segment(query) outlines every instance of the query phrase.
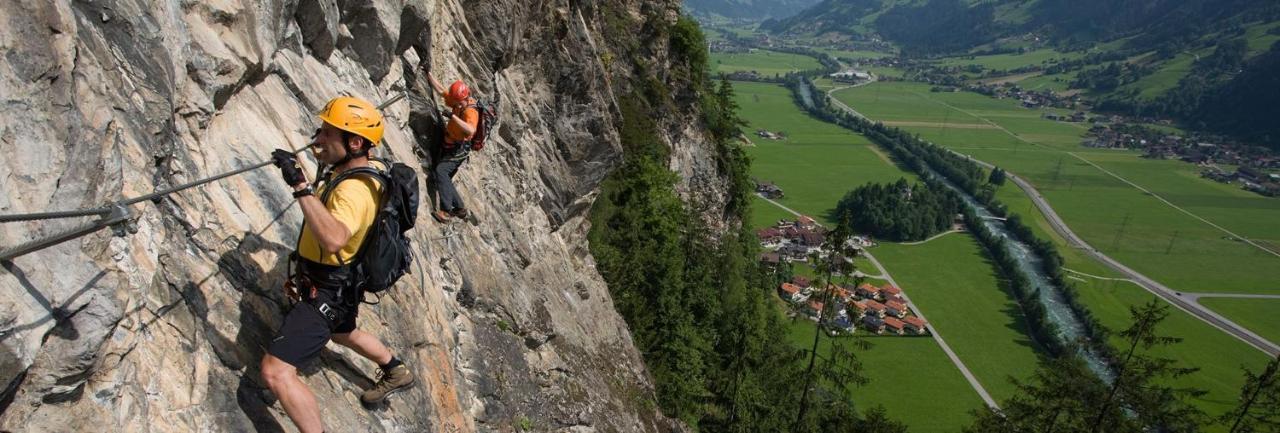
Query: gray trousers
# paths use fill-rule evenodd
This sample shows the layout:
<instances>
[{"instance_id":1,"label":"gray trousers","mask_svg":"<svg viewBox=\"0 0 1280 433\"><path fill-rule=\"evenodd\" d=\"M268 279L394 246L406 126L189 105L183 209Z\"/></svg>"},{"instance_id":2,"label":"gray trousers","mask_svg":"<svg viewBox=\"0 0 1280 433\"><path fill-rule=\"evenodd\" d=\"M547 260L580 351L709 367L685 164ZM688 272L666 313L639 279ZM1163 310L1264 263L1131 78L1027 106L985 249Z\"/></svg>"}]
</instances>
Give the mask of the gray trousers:
<instances>
[{"instance_id":1,"label":"gray trousers","mask_svg":"<svg viewBox=\"0 0 1280 433\"><path fill-rule=\"evenodd\" d=\"M436 164L431 173L432 179L436 187L438 194L440 205L439 209L448 212L465 207L459 194L455 186L451 180L465 160L465 158L462 159L445 159Z\"/></svg>"}]
</instances>

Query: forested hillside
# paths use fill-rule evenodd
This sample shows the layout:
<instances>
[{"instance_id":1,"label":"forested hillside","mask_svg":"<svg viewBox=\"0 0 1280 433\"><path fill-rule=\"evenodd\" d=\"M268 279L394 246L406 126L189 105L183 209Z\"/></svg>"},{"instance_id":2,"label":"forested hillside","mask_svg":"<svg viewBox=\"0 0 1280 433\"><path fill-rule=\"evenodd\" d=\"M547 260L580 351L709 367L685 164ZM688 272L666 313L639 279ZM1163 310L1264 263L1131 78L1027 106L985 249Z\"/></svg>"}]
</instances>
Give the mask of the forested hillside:
<instances>
[{"instance_id":1,"label":"forested hillside","mask_svg":"<svg viewBox=\"0 0 1280 433\"><path fill-rule=\"evenodd\" d=\"M715 15L731 18L738 18L761 19L773 17L789 17L815 4L818 0L687 0L683 3L687 9L696 15L710 16Z\"/></svg>"}]
</instances>

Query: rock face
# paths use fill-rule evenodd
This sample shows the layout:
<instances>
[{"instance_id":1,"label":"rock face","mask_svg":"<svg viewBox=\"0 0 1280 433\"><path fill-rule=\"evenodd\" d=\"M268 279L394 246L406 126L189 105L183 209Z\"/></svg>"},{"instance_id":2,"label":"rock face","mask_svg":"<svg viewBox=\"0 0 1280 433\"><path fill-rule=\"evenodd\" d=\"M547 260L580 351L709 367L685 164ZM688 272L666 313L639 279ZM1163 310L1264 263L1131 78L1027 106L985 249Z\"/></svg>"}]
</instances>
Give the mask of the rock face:
<instances>
[{"instance_id":1,"label":"rock face","mask_svg":"<svg viewBox=\"0 0 1280 433\"><path fill-rule=\"evenodd\" d=\"M427 66L442 80L465 79L480 97L499 102L501 121L487 149L473 156L455 178L477 221L436 224L425 203L413 236L417 266L380 304L362 307L358 326L379 336L416 371L420 383L379 408L363 409L357 396L372 383L376 365L332 343L302 377L318 398L328 431L447 432L495 431L658 432L685 430L657 411L651 381L587 249L588 213L600 182L621 159L617 102L637 76L610 64L612 49L603 36L605 6L631 17L637 34L648 22L673 20L678 1L616 0L601 6L576 1L498 0L364 0L70 1L0 0L0 95L0 214L90 208L264 161L273 148L301 149L317 126L314 114L327 99L345 93L379 102L406 91L409 97L385 109L389 124L380 155L419 167L430 165L422 148L437 140L440 128L420 66ZM0 430L31 432L102 431L295 431L259 376L259 360L288 307L279 287L303 216L273 167L268 167L132 206L135 232L106 230L6 262L0 282ZM662 120L665 139L673 146L672 168L687 178L680 190L713 220L723 189L698 122ZM9 247L91 222L92 217L0 224L0 245ZM665 49L649 51L651 65L669 64Z\"/></svg>"}]
</instances>

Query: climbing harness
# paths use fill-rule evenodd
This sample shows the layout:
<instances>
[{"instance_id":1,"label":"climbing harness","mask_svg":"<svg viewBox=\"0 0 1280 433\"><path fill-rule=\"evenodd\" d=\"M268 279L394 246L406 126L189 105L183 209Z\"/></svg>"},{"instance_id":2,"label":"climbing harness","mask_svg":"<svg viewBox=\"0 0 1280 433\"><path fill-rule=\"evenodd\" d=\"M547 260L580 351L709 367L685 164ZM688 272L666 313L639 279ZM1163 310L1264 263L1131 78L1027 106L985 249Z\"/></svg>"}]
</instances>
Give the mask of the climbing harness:
<instances>
[{"instance_id":1,"label":"climbing harness","mask_svg":"<svg viewBox=\"0 0 1280 433\"><path fill-rule=\"evenodd\" d=\"M66 242L95 232L106 227L114 227L116 236L122 236L126 233L136 233L137 229L132 220L133 214L129 207L135 204L167 196L191 188L258 169L272 164L271 160L261 163L161 190L143 196L121 200L103 207L75 210L5 215L0 215L0 223L93 216L99 216L97 220L81 226L46 238L33 240L13 247L0 250L0 261L9 261L17 257ZM406 96L406 92L402 92L377 106L378 111L382 110ZM305 147L292 152L295 156L307 149Z\"/></svg>"}]
</instances>

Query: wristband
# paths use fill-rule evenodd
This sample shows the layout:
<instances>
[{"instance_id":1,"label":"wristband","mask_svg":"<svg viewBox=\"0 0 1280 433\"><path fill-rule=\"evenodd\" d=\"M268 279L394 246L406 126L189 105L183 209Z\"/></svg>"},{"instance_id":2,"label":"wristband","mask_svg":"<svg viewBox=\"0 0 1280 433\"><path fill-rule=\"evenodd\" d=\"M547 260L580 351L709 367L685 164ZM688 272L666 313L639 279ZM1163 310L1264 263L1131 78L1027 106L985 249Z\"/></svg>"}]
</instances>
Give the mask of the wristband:
<instances>
[{"instance_id":1,"label":"wristband","mask_svg":"<svg viewBox=\"0 0 1280 433\"><path fill-rule=\"evenodd\" d=\"M292 194L295 199L301 198L306 196L310 196L314 194L314 192L311 186L308 186L300 190L293 192Z\"/></svg>"}]
</instances>

